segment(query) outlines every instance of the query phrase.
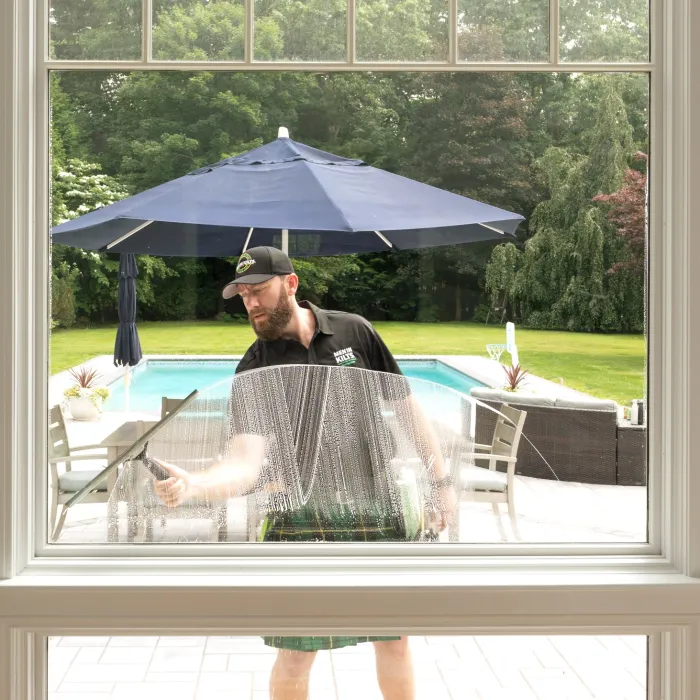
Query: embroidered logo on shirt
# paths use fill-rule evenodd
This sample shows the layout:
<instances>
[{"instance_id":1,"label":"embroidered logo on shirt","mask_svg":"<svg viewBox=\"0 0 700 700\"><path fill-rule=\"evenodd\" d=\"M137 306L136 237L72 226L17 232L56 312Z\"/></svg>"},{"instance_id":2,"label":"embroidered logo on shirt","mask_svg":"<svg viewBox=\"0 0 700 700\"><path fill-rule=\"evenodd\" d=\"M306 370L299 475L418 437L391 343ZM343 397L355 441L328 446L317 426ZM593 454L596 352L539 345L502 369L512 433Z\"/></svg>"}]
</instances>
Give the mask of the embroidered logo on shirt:
<instances>
[{"instance_id":1,"label":"embroidered logo on shirt","mask_svg":"<svg viewBox=\"0 0 700 700\"><path fill-rule=\"evenodd\" d=\"M243 253L239 259L238 263L236 267L236 273L246 272L250 267L257 262L247 253Z\"/></svg>"},{"instance_id":2,"label":"embroidered logo on shirt","mask_svg":"<svg viewBox=\"0 0 700 700\"><path fill-rule=\"evenodd\" d=\"M351 347L349 347L334 352L334 356L338 365L346 366L356 364L356 358L353 351Z\"/></svg>"}]
</instances>

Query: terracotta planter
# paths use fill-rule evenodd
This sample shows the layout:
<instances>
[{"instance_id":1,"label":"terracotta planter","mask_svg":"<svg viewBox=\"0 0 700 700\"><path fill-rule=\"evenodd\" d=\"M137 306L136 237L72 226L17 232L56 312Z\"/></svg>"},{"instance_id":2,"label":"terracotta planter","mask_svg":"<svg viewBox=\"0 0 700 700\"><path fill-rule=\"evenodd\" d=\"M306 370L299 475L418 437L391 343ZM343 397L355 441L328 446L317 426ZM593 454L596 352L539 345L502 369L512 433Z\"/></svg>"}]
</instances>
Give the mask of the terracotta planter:
<instances>
[{"instance_id":1,"label":"terracotta planter","mask_svg":"<svg viewBox=\"0 0 700 700\"><path fill-rule=\"evenodd\" d=\"M100 416L100 412L91 399L87 397L71 397L68 402L68 408L74 420L97 420ZM101 407L101 399L98 397L94 399Z\"/></svg>"}]
</instances>

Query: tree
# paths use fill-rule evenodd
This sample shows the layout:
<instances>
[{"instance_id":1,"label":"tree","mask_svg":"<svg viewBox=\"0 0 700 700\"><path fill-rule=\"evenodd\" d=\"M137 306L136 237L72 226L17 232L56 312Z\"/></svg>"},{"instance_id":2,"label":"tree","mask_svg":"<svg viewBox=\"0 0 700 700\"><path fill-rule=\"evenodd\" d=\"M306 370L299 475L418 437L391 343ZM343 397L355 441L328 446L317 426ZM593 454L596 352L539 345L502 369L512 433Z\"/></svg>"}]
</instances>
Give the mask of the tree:
<instances>
[{"instance_id":1,"label":"tree","mask_svg":"<svg viewBox=\"0 0 700 700\"><path fill-rule=\"evenodd\" d=\"M597 0L579 0L575 2L566 2L561 4L560 17L560 48L562 57L567 61L579 62L610 61L644 61L648 59L650 42L649 31L649 2L645 0L617 0L613 2Z\"/></svg>"},{"instance_id":2,"label":"tree","mask_svg":"<svg viewBox=\"0 0 700 700\"><path fill-rule=\"evenodd\" d=\"M514 287L520 254L518 249L512 242L495 247L485 271L485 282L486 290L490 293L491 309L496 312L501 311L500 323L502 323L507 313Z\"/></svg>"},{"instance_id":3,"label":"tree","mask_svg":"<svg viewBox=\"0 0 700 700\"><path fill-rule=\"evenodd\" d=\"M403 129L409 160L404 173L414 178L453 192L527 215L537 201L537 191L533 184L535 180L531 167L532 155L529 144L529 114L532 104L513 75L502 73L488 74L430 74L417 77ZM418 277L424 297L423 309L434 307L432 312L424 312L424 318L461 320L465 304L475 309L483 296L483 277L492 246L473 246L444 247L420 253L427 258ZM470 289L477 298L467 299Z\"/></svg>"},{"instance_id":4,"label":"tree","mask_svg":"<svg viewBox=\"0 0 700 700\"><path fill-rule=\"evenodd\" d=\"M525 322L538 327L596 331L629 331L643 329L643 289L629 279L610 280L607 272L623 253L620 238L606 219L600 206L592 201L598 194L610 194L618 189L631 154L632 138L624 104L616 90L614 78L608 78L595 125L589 133L590 153L588 157L572 155L559 148L550 148L536 163L537 172L545 179L550 198L537 206L530 220L532 236L527 242L514 285L514 294L521 305Z\"/></svg>"},{"instance_id":5,"label":"tree","mask_svg":"<svg viewBox=\"0 0 700 700\"><path fill-rule=\"evenodd\" d=\"M472 60L527 61L534 62L548 60L548 2L522 2L518 0L479 0L479 2L468 2L462 0L459 4L460 58ZM488 52L489 56L485 59L484 52Z\"/></svg>"},{"instance_id":6,"label":"tree","mask_svg":"<svg viewBox=\"0 0 700 700\"><path fill-rule=\"evenodd\" d=\"M116 273L116 263L103 254L54 244L52 248L52 317L54 324L66 327L73 325L78 311L90 313L103 305L114 306L114 299L110 299L110 274ZM56 225L124 198L128 193L118 181L100 172L100 166L71 158L63 167L58 161L54 152L54 178L52 190L52 223Z\"/></svg>"},{"instance_id":7,"label":"tree","mask_svg":"<svg viewBox=\"0 0 700 700\"><path fill-rule=\"evenodd\" d=\"M141 25L142 15L141 0L63 0L51 4L50 13L50 50L52 58L63 60L136 60L141 59Z\"/></svg>"},{"instance_id":8,"label":"tree","mask_svg":"<svg viewBox=\"0 0 700 700\"><path fill-rule=\"evenodd\" d=\"M592 201L603 202L611 205L607 218L616 226L618 235L627 243L628 255L626 259L615 262L610 269L610 273L614 274L626 269L634 274L640 276L644 274L646 266L645 256L646 252L646 212L647 178L646 173L629 167L625 172L623 178L623 185L618 191L608 195L597 195ZM646 165L647 155L638 151L633 158L637 161L641 161Z\"/></svg>"},{"instance_id":9,"label":"tree","mask_svg":"<svg viewBox=\"0 0 700 700\"><path fill-rule=\"evenodd\" d=\"M118 287L118 256L55 244L52 248L52 316L55 325L67 327L74 324L77 316L103 321L114 318L116 314ZM70 158L65 165L55 162L55 169L52 190L52 223L55 225L123 199L130 194L118 179L102 173L99 165ZM137 286L140 307L161 302L162 296L154 294L154 287L160 280L175 276L162 259L138 255L140 271ZM182 299L177 300L182 305Z\"/></svg>"},{"instance_id":10,"label":"tree","mask_svg":"<svg viewBox=\"0 0 700 700\"><path fill-rule=\"evenodd\" d=\"M648 79L643 75L504 73L459 74L398 72L364 73L155 71L120 73L63 71L52 75L52 136L57 163L73 159L95 164L131 192L138 192L275 138L279 124L287 125L295 139L525 215L527 222L518 230L521 240L532 239L519 259L508 310L536 324L598 328L637 328L644 291L627 267L610 276L607 271L630 257L629 245L606 217L611 203L590 200L619 190L630 152L647 149ZM338 258L338 268L328 259L303 259L310 297L376 318L460 320L489 307L486 274L492 243L418 251L405 251ZM316 60L345 55L346 0L255 0L255 58ZM154 49L156 58L231 60L242 56L244 29L243 3L218 0L155 0ZM357 4L358 58L425 60L442 56L446 46L445 0L367 0ZM547 3L506 0L459 2L459 56L485 61L540 60L546 53ZM209 318L224 310L218 289L232 277L231 263L224 259L159 259L143 259L139 280L140 314L146 318ZM95 56L106 59L125 36L141 38L135 0L62 0L52 18L52 42L62 58ZM77 313L95 320L112 318L116 286L105 268L104 289L97 284L91 257L80 262ZM577 2L578 21L587 23L586 35L599 31L608 13L605 3ZM612 105L611 88L625 107L602 122L601 105ZM63 189L54 187L54 212L81 204L62 205ZM564 50L585 50L567 27L572 44Z\"/></svg>"}]
</instances>

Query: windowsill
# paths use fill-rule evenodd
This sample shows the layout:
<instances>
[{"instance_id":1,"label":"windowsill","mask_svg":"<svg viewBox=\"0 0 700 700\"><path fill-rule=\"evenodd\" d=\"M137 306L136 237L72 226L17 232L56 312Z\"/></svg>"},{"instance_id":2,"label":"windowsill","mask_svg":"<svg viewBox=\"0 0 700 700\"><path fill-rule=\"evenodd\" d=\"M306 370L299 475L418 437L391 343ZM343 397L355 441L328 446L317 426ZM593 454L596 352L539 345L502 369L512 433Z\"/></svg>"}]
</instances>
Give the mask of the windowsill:
<instances>
[{"instance_id":1,"label":"windowsill","mask_svg":"<svg viewBox=\"0 0 700 700\"><path fill-rule=\"evenodd\" d=\"M430 587L435 588L464 587L604 585L672 585L686 583L700 586L700 581L681 574L663 557L655 555L555 556L479 555L465 557L445 556L383 556L378 553L348 557L335 555L315 556L307 551L292 556L273 553L263 556L163 556L122 556L113 558L59 557L34 558L16 579L0 582L0 590L6 586L85 585L95 586L116 585L138 586L150 581L167 586L189 585L206 586L326 587L345 586L352 579L352 585L364 588L379 587Z\"/></svg>"},{"instance_id":2,"label":"windowsill","mask_svg":"<svg viewBox=\"0 0 700 700\"><path fill-rule=\"evenodd\" d=\"M561 567L560 571L524 570L515 566L497 572L493 566L447 567L436 559L429 570L420 571L406 559L403 570L367 566L366 571L347 571L347 562L327 560L314 567L314 561L296 559L285 566L273 560L231 574L232 561L215 560L192 562L133 560L110 562L60 562L60 567L29 568L23 575L0 583L0 616L49 615L60 601L61 616L80 617L101 616L115 599L133 601L132 619L172 615L182 620L196 614L200 619L224 615L237 620L257 620L257 627L273 619L284 628L285 619L300 626L337 626L361 623L374 630L396 625L436 624L435 620L456 615L467 620L512 619L519 617L568 615L575 609L578 616L684 615L700 615L700 582L672 570L667 564L638 561L637 566L605 564Z\"/></svg>"}]
</instances>

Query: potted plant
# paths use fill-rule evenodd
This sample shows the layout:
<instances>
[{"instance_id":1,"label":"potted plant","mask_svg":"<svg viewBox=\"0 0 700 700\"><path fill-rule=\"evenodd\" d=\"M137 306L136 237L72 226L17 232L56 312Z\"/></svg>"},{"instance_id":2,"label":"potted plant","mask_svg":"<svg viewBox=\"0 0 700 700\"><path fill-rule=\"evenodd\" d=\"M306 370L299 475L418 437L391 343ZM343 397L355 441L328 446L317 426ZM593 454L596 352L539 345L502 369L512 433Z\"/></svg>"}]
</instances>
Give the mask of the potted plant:
<instances>
[{"instance_id":1,"label":"potted plant","mask_svg":"<svg viewBox=\"0 0 700 700\"><path fill-rule=\"evenodd\" d=\"M506 376L506 385L503 387L505 391L512 392L517 392L520 388L528 374L528 371L521 368L519 364L509 367L505 365L502 365Z\"/></svg>"},{"instance_id":2,"label":"potted plant","mask_svg":"<svg viewBox=\"0 0 700 700\"><path fill-rule=\"evenodd\" d=\"M99 417L103 403L109 395L109 390L103 386L95 386L100 375L96 370L86 367L82 367L76 370L72 368L69 372L75 383L64 391L64 395L68 400L68 408L74 420L93 420Z\"/></svg>"},{"instance_id":3,"label":"potted plant","mask_svg":"<svg viewBox=\"0 0 700 700\"><path fill-rule=\"evenodd\" d=\"M505 382L500 388L484 387L475 387L471 389L470 395L478 399L497 402L520 402L525 401L529 403L542 401L553 405L554 399L541 395L530 387L526 381L529 376L528 370L521 368L519 364L512 366L501 364L505 377ZM518 396L510 398L509 394L518 394Z\"/></svg>"}]
</instances>

